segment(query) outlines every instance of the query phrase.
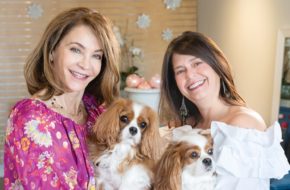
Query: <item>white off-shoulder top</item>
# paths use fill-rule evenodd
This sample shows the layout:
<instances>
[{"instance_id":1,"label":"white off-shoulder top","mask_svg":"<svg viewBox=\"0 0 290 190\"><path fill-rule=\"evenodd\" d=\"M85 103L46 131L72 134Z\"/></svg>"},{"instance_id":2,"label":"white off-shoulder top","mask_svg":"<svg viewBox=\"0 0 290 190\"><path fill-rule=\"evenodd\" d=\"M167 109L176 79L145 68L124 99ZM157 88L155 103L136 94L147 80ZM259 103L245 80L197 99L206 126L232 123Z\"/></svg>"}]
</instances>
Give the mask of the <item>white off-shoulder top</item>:
<instances>
[{"instance_id":1,"label":"white off-shoulder top","mask_svg":"<svg viewBox=\"0 0 290 190\"><path fill-rule=\"evenodd\" d=\"M270 190L270 178L274 178L281 179L290 169L290 167L280 143L282 141L282 137L280 125L276 122L273 126L269 127L266 131L259 131L255 129L241 128L237 126L232 126L222 122L213 121L211 124L211 132L214 142L214 159L216 163L217 181L215 190Z\"/></svg>"}]
</instances>

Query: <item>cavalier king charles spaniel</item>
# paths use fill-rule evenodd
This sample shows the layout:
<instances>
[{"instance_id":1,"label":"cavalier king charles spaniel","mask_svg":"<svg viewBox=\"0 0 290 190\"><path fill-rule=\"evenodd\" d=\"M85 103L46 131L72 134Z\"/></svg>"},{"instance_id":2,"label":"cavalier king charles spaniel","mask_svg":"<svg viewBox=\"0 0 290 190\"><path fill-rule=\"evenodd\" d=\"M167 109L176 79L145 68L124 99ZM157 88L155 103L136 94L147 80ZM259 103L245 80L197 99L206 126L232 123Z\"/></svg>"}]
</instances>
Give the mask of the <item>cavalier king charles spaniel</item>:
<instances>
[{"instance_id":1,"label":"cavalier king charles spaniel","mask_svg":"<svg viewBox=\"0 0 290 190\"><path fill-rule=\"evenodd\" d=\"M89 137L89 142L88 144L90 157L93 162L96 176L96 190L148 190L152 188L153 173L153 169L156 163L161 156L161 151L162 141L159 132L159 122L157 114L150 107L131 101L131 100L119 98L111 104L105 112L101 114L93 128L92 133Z\"/></svg>"},{"instance_id":2,"label":"cavalier king charles spaniel","mask_svg":"<svg viewBox=\"0 0 290 190\"><path fill-rule=\"evenodd\" d=\"M195 129L188 125L173 129L173 135L172 139L157 165L154 186L154 190L213 190L215 183L215 165L213 159L212 160L213 148L212 150L213 142L209 130Z\"/></svg>"}]
</instances>

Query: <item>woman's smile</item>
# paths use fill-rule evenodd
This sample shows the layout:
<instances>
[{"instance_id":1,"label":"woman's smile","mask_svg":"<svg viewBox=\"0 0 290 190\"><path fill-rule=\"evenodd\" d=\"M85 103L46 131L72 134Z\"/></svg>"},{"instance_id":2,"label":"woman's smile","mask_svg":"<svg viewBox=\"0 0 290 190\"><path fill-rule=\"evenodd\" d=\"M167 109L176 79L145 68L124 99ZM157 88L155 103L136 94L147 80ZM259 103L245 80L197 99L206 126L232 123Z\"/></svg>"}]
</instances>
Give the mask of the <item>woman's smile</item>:
<instances>
[{"instance_id":1,"label":"woman's smile","mask_svg":"<svg viewBox=\"0 0 290 190\"><path fill-rule=\"evenodd\" d=\"M206 80L207 79L201 79L203 80L199 80L188 86L188 90L192 90L190 91L197 89L202 86L203 86Z\"/></svg>"},{"instance_id":2,"label":"woman's smile","mask_svg":"<svg viewBox=\"0 0 290 190\"><path fill-rule=\"evenodd\" d=\"M78 79L85 80L89 77L88 75L80 73L75 71L69 70L73 77Z\"/></svg>"}]
</instances>

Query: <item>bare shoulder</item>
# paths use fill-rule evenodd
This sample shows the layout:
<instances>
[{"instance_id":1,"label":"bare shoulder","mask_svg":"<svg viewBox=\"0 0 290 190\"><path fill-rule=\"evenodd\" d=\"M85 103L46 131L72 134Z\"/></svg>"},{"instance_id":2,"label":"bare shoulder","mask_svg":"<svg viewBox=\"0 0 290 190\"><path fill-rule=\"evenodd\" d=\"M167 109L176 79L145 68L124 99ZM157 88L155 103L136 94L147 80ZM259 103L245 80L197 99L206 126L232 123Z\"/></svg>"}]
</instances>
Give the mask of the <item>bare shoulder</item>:
<instances>
[{"instance_id":1,"label":"bare shoulder","mask_svg":"<svg viewBox=\"0 0 290 190\"><path fill-rule=\"evenodd\" d=\"M234 126L238 126L244 128L251 128L263 131L267 128L265 122L259 113L249 108L245 107L237 107L231 111L231 116L227 122L229 124Z\"/></svg>"}]
</instances>

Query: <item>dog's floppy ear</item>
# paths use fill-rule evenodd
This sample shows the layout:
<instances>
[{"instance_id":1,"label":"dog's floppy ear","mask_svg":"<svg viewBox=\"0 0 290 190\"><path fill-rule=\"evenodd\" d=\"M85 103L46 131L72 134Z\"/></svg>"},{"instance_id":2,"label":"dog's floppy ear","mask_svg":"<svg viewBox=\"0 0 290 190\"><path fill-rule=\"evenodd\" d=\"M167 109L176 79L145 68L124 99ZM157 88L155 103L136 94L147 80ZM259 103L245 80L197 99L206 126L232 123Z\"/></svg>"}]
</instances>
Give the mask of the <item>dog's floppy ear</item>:
<instances>
[{"instance_id":1,"label":"dog's floppy ear","mask_svg":"<svg viewBox=\"0 0 290 190\"><path fill-rule=\"evenodd\" d=\"M126 104L126 100L120 98L116 100L109 106L107 110L102 113L98 118L93 128L93 137L97 143L110 147L116 144L120 130L120 113Z\"/></svg>"},{"instance_id":2,"label":"dog's floppy ear","mask_svg":"<svg viewBox=\"0 0 290 190\"><path fill-rule=\"evenodd\" d=\"M159 161L157 165L155 175L156 177L154 183L154 190L181 190L181 178L183 165L182 164L182 160L184 155L181 154L183 147L184 143L178 143L174 142L169 145Z\"/></svg>"},{"instance_id":3,"label":"dog's floppy ear","mask_svg":"<svg viewBox=\"0 0 290 190\"><path fill-rule=\"evenodd\" d=\"M146 106L143 111L142 115L147 118L148 124L148 125L145 131L142 135L141 152L141 154L145 155L149 158L156 161L157 160L161 157L162 145L163 144L162 139L159 132L159 120L157 114L157 113L147 106Z\"/></svg>"}]
</instances>

